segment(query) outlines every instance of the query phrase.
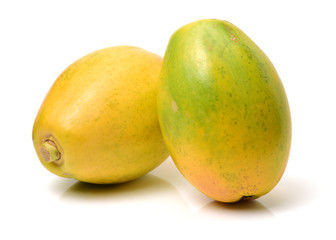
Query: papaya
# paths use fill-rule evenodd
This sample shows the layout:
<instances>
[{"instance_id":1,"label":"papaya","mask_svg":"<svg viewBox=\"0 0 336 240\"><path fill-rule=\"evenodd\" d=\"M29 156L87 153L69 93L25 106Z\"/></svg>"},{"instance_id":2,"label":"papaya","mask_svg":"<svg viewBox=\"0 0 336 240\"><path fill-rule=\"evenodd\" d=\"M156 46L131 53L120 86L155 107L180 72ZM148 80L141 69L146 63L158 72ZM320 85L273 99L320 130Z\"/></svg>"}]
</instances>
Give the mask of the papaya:
<instances>
[{"instance_id":1,"label":"papaya","mask_svg":"<svg viewBox=\"0 0 336 240\"><path fill-rule=\"evenodd\" d=\"M56 80L47 94L37 114L33 128L33 143L37 154L43 166L51 172L62 177L70 177L84 182L102 184L122 183L141 177L156 167L168 157L168 151L163 140L158 121L156 103L157 85L162 64L162 57L137 47L129 46L116 46L95 51L81 58L66 68Z\"/></svg>"},{"instance_id":2,"label":"papaya","mask_svg":"<svg viewBox=\"0 0 336 240\"><path fill-rule=\"evenodd\" d=\"M284 87L274 66L265 54L244 32L234 25L226 21L215 19L203 19L188 24L175 31L169 40L165 53L159 81L157 103L159 120L164 140L171 156L178 169L187 180L197 189L212 199L223 202L236 202L243 199L255 199L271 191L280 180L284 172L288 161L291 143L291 119L289 105Z\"/></svg>"}]
</instances>

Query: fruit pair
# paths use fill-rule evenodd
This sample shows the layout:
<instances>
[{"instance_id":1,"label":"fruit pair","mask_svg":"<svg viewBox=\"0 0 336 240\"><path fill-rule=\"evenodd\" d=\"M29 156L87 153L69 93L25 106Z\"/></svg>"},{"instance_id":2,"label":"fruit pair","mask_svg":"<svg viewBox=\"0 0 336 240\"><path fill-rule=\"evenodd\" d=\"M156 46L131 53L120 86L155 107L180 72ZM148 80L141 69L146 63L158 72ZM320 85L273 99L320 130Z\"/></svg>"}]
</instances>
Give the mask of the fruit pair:
<instances>
[{"instance_id":1,"label":"fruit pair","mask_svg":"<svg viewBox=\"0 0 336 240\"><path fill-rule=\"evenodd\" d=\"M195 187L208 196L218 201L233 202L243 199L255 199L269 192L279 181L286 167L290 148L291 134L291 123L288 102L283 86L271 62L259 48L240 29L225 21L208 19L194 22L181 28L172 35L163 60L158 56L138 48L128 46L108 48L94 52L80 59L66 69L55 82L44 101L36 118L33 131L33 140L36 151L43 165L52 172L63 177L72 177L82 181L96 183L116 183L128 181L140 177L156 167L170 155L181 172Z\"/></svg>"}]
</instances>

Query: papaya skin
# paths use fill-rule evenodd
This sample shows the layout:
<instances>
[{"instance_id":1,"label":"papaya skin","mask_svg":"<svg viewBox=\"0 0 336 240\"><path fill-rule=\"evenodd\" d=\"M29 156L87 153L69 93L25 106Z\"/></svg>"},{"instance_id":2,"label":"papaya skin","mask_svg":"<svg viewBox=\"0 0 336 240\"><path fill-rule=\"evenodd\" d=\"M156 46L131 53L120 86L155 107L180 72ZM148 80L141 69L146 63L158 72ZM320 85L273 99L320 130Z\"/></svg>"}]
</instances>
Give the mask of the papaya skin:
<instances>
[{"instance_id":1,"label":"papaya skin","mask_svg":"<svg viewBox=\"0 0 336 240\"><path fill-rule=\"evenodd\" d=\"M282 83L272 63L257 45L245 34L238 28L229 22L215 19L204 19L186 25L179 29L171 36L164 57L158 89L158 114L163 136L171 156L178 169L190 183L203 193L213 199L223 202L236 202L243 199L255 199L271 191L280 180L285 170L288 160L291 142L291 120L288 100Z\"/></svg>"},{"instance_id":2,"label":"papaya skin","mask_svg":"<svg viewBox=\"0 0 336 240\"><path fill-rule=\"evenodd\" d=\"M168 157L168 153L162 137L157 116L156 102L157 84L162 63L162 58L157 55L136 47L128 46L117 46L99 50L84 56L72 64L57 78L44 100L36 117L33 128L33 143L37 154L43 166L51 172L62 177L70 177L85 182L101 184L119 183L133 180L144 175L156 167Z\"/></svg>"}]
</instances>

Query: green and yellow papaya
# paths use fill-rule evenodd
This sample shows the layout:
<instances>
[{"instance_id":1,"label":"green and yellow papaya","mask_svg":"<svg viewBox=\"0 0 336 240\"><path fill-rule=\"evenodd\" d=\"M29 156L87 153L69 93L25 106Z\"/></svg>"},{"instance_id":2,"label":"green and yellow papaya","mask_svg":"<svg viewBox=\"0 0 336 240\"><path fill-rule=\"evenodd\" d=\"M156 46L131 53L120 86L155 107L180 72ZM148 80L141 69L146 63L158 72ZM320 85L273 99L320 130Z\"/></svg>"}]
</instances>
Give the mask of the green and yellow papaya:
<instances>
[{"instance_id":1,"label":"green and yellow papaya","mask_svg":"<svg viewBox=\"0 0 336 240\"><path fill-rule=\"evenodd\" d=\"M234 202L244 199L255 199L265 194L274 188L284 173L289 156L291 141L291 121L289 105L283 85L274 67L269 59L264 53L247 35L234 25L226 21L211 19L197 21L186 25L179 29L171 36L165 53L159 81L157 105L160 125L164 139L173 160L179 170L189 182L206 195L216 200L224 202Z\"/></svg>"}]
</instances>

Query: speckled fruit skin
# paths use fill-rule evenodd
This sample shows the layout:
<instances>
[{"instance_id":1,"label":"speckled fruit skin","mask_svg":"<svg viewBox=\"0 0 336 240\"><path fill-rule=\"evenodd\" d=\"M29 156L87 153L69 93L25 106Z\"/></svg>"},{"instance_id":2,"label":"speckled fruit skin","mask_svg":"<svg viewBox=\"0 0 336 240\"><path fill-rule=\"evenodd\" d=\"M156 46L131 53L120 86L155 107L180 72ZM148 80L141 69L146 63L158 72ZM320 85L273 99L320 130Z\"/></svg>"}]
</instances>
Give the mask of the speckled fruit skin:
<instances>
[{"instance_id":1,"label":"speckled fruit skin","mask_svg":"<svg viewBox=\"0 0 336 240\"><path fill-rule=\"evenodd\" d=\"M170 39L164 57L158 90L158 114L163 136L171 156L179 170L189 182L206 195L216 200L224 202L234 202L244 199L256 199L273 189L283 175L289 156L291 140L291 123L289 106L283 86L275 69L270 61L257 45L238 28L229 22L213 19L206 19L197 21L184 26L175 32Z\"/></svg>"},{"instance_id":2,"label":"speckled fruit skin","mask_svg":"<svg viewBox=\"0 0 336 240\"><path fill-rule=\"evenodd\" d=\"M138 178L155 168L169 156L162 137L157 116L156 102L157 84L162 63L162 57L136 47L128 46L117 46L96 51L78 60L68 67L57 79L45 98L36 117L33 129L33 144L42 164L51 172L62 177L71 177L84 182L103 184L125 182ZM40 146L48 139L54 141L61 154L61 159L56 162L47 163L41 158Z\"/></svg>"}]
</instances>

